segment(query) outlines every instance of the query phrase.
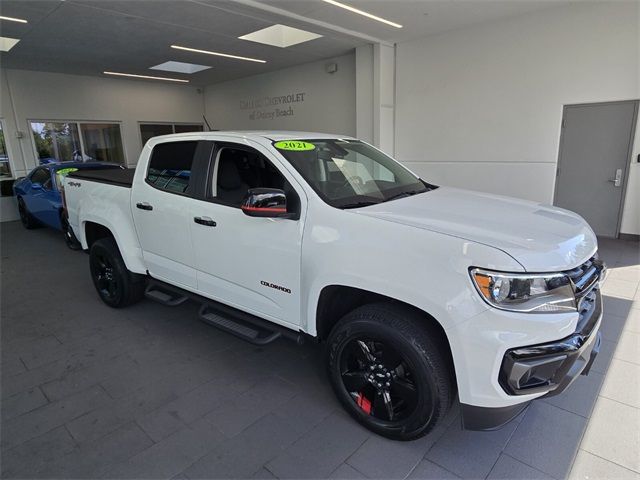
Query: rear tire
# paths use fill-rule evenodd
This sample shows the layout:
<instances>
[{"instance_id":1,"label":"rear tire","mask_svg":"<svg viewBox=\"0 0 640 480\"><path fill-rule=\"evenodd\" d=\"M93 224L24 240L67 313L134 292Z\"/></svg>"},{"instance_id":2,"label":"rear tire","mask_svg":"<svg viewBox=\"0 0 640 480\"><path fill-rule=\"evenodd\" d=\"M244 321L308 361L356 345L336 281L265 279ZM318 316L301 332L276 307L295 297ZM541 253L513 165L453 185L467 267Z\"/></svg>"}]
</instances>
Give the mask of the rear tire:
<instances>
[{"instance_id":1,"label":"rear tire","mask_svg":"<svg viewBox=\"0 0 640 480\"><path fill-rule=\"evenodd\" d=\"M63 234L65 242L68 248L72 250L80 250L82 247L80 243L76 237L71 226L70 225L66 214L62 212L60 220Z\"/></svg>"},{"instance_id":2,"label":"rear tire","mask_svg":"<svg viewBox=\"0 0 640 480\"><path fill-rule=\"evenodd\" d=\"M18 208L21 222L26 229L34 229L40 226L36 219L34 218L28 210L26 204L22 198L18 198Z\"/></svg>"},{"instance_id":3,"label":"rear tire","mask_svg":"<svg viewBox=\"0 0 640 480\"><path fill-rule=\"evenodd\" d=\"M146 285L146 277L129 271L126 267L114 238L104 238L94 242L90 249L90 267L93 283L101 299L109 306L115 308L121 308L136 303L143 298Z\"/></svg>"},{"instance_id":4,"label":"rear tire","mask_svg":"<svg viewBox=\"0 0 640 480\"><path fill-rule=\"evenodd\" d=\"M398 440L411 440L426 435L441 421L451 406L455 392L453 377L446 352L436 336L431 333L425 318L410 309L387 304L373 304L360 307L349 313L336 324L329 336L327 344L327 363L330 380L335 393L349 414L368 429L383 436Z\"/></svg>"}]
</instances>

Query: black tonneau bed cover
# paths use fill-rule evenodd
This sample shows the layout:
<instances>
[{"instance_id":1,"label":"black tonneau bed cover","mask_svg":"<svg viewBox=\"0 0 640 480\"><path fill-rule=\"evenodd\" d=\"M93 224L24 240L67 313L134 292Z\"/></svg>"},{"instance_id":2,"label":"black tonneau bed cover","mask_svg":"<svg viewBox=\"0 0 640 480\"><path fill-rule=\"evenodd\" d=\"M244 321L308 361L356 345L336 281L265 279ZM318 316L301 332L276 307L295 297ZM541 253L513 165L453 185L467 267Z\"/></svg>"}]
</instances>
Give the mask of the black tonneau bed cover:
<instances>
[{"instance_id":1,"label":"black tonneau bed cover","mask_svg":"<svg viewBox=\"0 0 640 480\"><path fill-rule=\"evenodd\" d=\"M132 186L135 168L127 169L120 169L114 168L112 169L94 169L80 170L70 173L66 178L74 178L93 181L103 183L129 188Z\"/></svg>"}]
</instances>

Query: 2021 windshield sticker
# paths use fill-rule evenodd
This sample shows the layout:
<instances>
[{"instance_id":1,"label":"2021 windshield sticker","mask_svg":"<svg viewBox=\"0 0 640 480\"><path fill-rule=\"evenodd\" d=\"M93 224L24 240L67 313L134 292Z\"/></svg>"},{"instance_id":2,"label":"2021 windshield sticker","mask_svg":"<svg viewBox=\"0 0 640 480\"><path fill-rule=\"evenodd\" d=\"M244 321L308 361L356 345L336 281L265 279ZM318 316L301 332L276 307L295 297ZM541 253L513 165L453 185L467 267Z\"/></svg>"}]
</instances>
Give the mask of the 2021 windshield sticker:
<instances>
[{"instance_id":1,"label":"2021 windshield sticker","mask_svg":"<svg viewBox=\"0 0 640 480\"><path fill-rule=\"evenodd\" d=\"M281 141L274 144L275 148L280 150L291 151L310 151L316 148L314 144L306 142L300 141L290 140L288 141Z\"/></svg>"}]
</instances>

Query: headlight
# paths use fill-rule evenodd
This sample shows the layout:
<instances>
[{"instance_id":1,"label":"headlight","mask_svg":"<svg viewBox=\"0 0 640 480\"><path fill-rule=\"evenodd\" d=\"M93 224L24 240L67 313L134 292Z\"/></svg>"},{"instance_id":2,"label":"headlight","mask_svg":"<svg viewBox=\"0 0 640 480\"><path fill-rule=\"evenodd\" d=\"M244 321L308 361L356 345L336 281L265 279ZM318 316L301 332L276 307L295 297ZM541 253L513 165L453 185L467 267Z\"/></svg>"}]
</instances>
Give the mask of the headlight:
<instances>
[{"instance_id":1,"label":"headlight","mask_svg":"<svg viewBox=\"0 0 640 480\"><path fill-rule=\"evenodd\" d=\"M569 312L577 311L574 291L569 277L563 274L514 274L494 272L476 268L470 271L472 279L477 289L486 302L497 308L510 311L534 313Z\"/></svg>"}]
</instances>

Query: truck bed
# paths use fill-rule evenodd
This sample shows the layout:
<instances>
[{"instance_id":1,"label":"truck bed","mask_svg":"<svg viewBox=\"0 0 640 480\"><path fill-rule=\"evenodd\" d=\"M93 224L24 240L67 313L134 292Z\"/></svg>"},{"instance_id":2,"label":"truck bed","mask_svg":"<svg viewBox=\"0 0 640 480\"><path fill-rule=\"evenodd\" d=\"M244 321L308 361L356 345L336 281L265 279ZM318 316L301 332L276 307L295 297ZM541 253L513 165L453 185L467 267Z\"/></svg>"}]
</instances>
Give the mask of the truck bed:
<instances>
[{"instance_id":1,"label":"truck bed","mask_svg":"<svg viewBox=\"0 0 640 480\"><path fill-rule=\"evenodd\" d=\"M109 169L80 170L69 174L67 178L74 178L86 180L129 188L131 188L133 180L135 169L120 169L115 168Z\"/></svg>"}]
</instances>

